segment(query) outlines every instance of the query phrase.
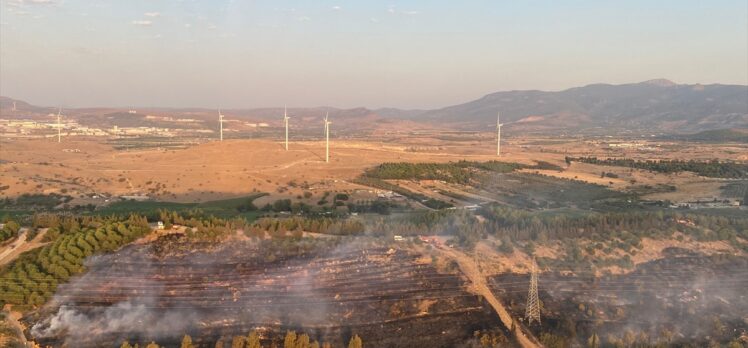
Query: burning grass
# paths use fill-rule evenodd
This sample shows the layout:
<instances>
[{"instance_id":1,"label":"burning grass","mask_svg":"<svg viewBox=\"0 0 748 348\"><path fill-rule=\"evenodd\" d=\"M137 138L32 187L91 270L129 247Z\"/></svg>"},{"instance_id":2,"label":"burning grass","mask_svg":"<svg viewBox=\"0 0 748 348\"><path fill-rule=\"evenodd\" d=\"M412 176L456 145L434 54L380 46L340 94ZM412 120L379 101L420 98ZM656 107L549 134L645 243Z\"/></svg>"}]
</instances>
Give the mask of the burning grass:
<instances>
[{"instance_id":1,"label":"burning grass","mask_svg":"<svg viewBox=\"0 0 748 348\"><path fill-rule=\"evenodd\" d=\"M472 340L475 330L497 331L503 329L483 299L464 291L464 281L459 275L438 273L434 267L418 261L420 255L373 246L328 243L308 253L266 260L268 246L250 242L195 245L173 234L148 245L132 245L112 254L91 259L87 265L89 273L58 289L53 302L39 314L30 333L43 344L59 345L66 343L81 347L119 344L124 339L141 342L155 340L161 344L177 344L184 334L191 334L200 345L212 344L221 338L242 335L253 329L278 333L289 329L307 332L311 338L341 346L354 334L359 334L369 346L411 346L450 347Z\"/></svg>"}]
</instances>

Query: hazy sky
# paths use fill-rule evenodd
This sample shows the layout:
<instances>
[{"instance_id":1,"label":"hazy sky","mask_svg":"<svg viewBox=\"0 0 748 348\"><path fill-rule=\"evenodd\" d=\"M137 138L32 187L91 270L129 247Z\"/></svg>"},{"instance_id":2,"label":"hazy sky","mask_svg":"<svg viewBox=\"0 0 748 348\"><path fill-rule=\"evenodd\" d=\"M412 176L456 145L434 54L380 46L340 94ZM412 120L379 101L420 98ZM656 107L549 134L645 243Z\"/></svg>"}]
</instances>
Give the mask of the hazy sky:
<instances>
[{"instance_id":1,"label":"hazy sky","mask_svg":"<svg viewBox=\"0 0 748 348\"><path fill-rule=\"evenodd\" d=\"M721 0L531 1L349 1L133 0L0 0L0 94L42 105L85 106L180 106L227 107L306 106L433 108L471 100L495 91L515 89L558 90L596 82L625 83L664 77L679 83L715 83L748 84L748 0Z\"/></svg>"}]
</instances>

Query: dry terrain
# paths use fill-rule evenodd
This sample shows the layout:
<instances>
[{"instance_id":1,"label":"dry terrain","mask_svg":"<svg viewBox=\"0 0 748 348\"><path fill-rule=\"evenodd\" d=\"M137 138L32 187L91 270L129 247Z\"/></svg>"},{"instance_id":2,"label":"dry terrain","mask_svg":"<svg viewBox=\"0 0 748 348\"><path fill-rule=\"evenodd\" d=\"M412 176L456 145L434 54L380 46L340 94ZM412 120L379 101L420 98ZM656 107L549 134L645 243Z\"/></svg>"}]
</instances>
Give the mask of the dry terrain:
<instances>
[{"instance_id":1,"label":"dry terrain","mask_svg":"<svg viewBox=\"0 0 748 348\"><path fill-rule=\"evenodd\" d=\"M280 143L272 140L233 140L209 142L182 149L147 148L127 151L117 150L103 142L82 137L72 137L59 144L49 139L7 139L0 142L0 172L3 196L12 197L25 193L61 193L73 196L72 204L106 204L106 198L101 195L147 195L158 200L184 202L197 202L238 196L257 191L272 193L264 202L280 198L298 197L308 190L316 194L310 201L318 199L316 192L351 190L362 187L349 182L369 167L385 162L444 162L464 159L482 161L498 159L493 153L494 143L490 136L484 134L453 140L445 140L426 135L396 136L387 139L357 140L334 140L331 145L331 163L324 163L324 142L292 142L289 151L284 151ZM672 185L678 188L673 192L653 192L646 198L679 201L704 197L720 197L723 180L698 177L688 173L668 175L616 167L609 167L578 163L567 166L564 156L626 157L639 159L682 158L706 159L713 158L737 160L745 157L746 150L737 145L730 146L697 144L645 143L637 147L621 149L608 147L605 142L568 139L562 142L539 138L512 138L503 145L501 160L531 164L535 161L546 161L563 167L564 171L546 170L542 174L605 185L617 190L629 190L644 185ZM617 173L619 178L599 178L602 171Z\"/></svg>"}]
</instances>

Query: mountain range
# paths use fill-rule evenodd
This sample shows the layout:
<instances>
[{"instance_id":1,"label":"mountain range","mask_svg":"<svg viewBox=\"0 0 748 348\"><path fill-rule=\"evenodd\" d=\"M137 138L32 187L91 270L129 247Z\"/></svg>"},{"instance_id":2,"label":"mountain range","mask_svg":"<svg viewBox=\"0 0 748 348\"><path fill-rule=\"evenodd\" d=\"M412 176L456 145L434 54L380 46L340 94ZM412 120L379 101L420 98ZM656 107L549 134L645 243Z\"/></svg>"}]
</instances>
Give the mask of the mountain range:
<instances>
[{"instance_id":1,"label":"mountain range","mask_svg":"<svg viewBox=\"0 0 748 348\"><path fill-rule=\"evenodd\" d=\"M420 126L437 129L483 130L495 128L497 113L501 111L501 121L507 128L531 132L580 131L602 133L626 131L635 132L642 131L675 134L684 134L719 129L748 128L748 86L715 84L705 85L676 84L664 78L637 83L616 85L606 84L595 84L558 91L523 90L496 92L465 103L432 110L404 110L393 108L374 109L298 108L289 109L289 113L307 121L319 120L327 111L343 128L363 130L379 129L383 125L390 129L397 129L398 124L410 130ZM223 110L226 115L237 119L275 122L284 111L280 108ZM145 108L138 113L168 113L174 117L200 118L212 121L217 111L207 109ZM121 109L111 108L66 109L71 117L81 117L89 122L115 114L118 118L127 117ZM56 109L35 106L16 99L16 104L20 117L36 118L45 116ZM8 118L13 99L0 96L1 118ZM129 115L134 118L143 116Z\"/></svg>"}]
</instances>

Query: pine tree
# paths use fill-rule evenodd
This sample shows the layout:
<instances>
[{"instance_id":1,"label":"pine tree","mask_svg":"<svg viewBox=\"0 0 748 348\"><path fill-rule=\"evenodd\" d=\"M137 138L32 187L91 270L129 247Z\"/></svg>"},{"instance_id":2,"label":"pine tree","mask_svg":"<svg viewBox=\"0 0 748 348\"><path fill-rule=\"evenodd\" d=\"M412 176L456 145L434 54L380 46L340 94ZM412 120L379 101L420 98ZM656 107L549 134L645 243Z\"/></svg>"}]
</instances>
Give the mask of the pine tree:
<instances>
[{"instance_id":1,"label":"pine tree","mask_svg":"<svg viewBox=\"0 0 748 348\"><path fill-rule=\"evenodd\" d=\"M191 337L189 335L185 335L181 343L181 348L194 348Z\"/></svg>"},{"instance_id":2,"label":"pine tree","mask_svg":"<svg viewBox=\"0 0 748 348\"><path fill-rule=\"evenodd\" d=\"M247 340L246 348L261 348L261 344L259 336L256 330L254 330L249 333Z\"/></svg>"},{"instance_id":3,"label":"pine tree","mask_svg":"<svg viewBox=\"0 0 748 348\"><path fill-rule=\"evenodd\" d=\"M244 348L244 343L245 337L243 336L234 336L232 340L231 348Z\"/></svg>"},{"instance_id":4,"label":"pine tree","mask_svg":"<svg viewBox=\"0 0 748 348\"><path fill-rule=\"evenodd\" d=\"M358 335L354 334L354 335L349 342L348 347L349 348L362 348L362 341L360 337Z\"/></svg>"},{"instance_id":5,"label":"pine tree","mask_svg":"<svg viewBox=\"0 0 748 348\"><path fill-rule=\"evenodd\" d=\"M297 339L296 341L295 348L310 348L310 340L308 335L306 334L301 334Z\"/></svg>"},{"instance_id":6,"label":"pine tree","mask_svg":"<svg viewBox=\"0 0 748 348\"><path fill-rule=\"evenodd\" d=\"M223 338L219 338L219 339L220 340L216 341L215 346L214 348L223 348L224 346L223 342Z\"/></svg>"},{"instance_id":7,"label":"pine tree","mask_svg":"<svg viewBox=\"0 0 748 348\"><path fill-rule=\"evenodd\" d=\"M285 337L284 342L284 348L296 348L296 333L293 331L288 331Z\"/></svg>"},{"instance_id":8,"label":"pine tree","mask_svg":"<svg viewBox=\"0 0 748 348\"><path fill-rule=\"evenodd\" d=\"M129 343L128 341L123 341L122 346L121 344L120 348L132 348L132 347Z\"/></svg>"},{"instance_id":9,"label":"pine tree","mask_svg":"<svg viewBox=\"0 0 748 348\"><path fill-rule=\"evenodd\" d=\"M587 344L588 348L599 348L600 346L600 340L596 333L592 333L594 334L588 338Z\"/></svg>"},{"instance_id":10,"label":"pine tree","mask_svg":"<svg viewBox=\"0 0 748 348\"><path fill-rule=\"evenodd\" d=\"M483 334L480 338L480 343L481 347L489 347L491 344L491 340L490 335L486 333L487 334Z\"/></svg>"},{"instance_id":11,"label":"pine tree","mask_svg":"<svg viewBox=\"0 0 748 348\"><path fill-rule=\"evenodd\" d=\"M148 348L160 348L158 344L157 344L153 341L152 341L145 347Z\"/></svg>"}]
</instances>

